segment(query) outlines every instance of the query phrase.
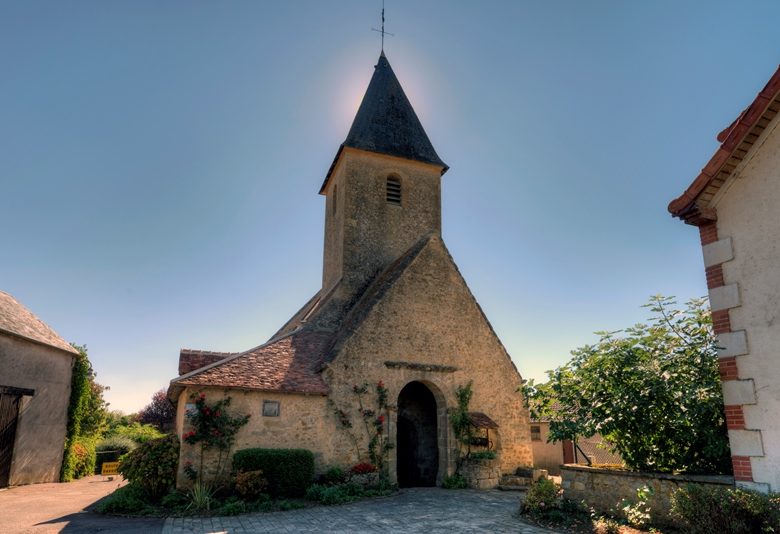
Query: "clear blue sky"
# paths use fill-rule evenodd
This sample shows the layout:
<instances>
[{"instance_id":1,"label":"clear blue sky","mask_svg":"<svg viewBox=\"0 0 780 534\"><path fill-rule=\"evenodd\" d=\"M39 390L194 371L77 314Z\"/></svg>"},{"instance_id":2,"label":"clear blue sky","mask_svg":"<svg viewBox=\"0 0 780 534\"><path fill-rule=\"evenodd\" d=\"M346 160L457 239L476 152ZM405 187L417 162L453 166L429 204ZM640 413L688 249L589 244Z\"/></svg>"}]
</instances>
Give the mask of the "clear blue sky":
<instances>
[{"instance_id":1,"label":"clear blue sky","mask_svg":"<svg viewBox=\"0 0 780 534\"><path fill-rule=\"evenodd\" d=\"M324 213L318 188L353 118L379 52L379 1L204 2L175 1L0 2L0 284L69 341L85 344L113 409L136 411L175 376L180 347L239 352L262 343L320 287ZM387 55L440 156L452 167L443 180L443 236L473 291L526 379L567 361L571 349L594 340L593 331L623 328L647 317L640 305L655 292L687 298L706 294L697 231L668 216L665 205L688 185L716 148L715 135L735 118L767 81L780 60L780 2L653 1L467 2L387 0Z\"/></svg>"}]
</instances>

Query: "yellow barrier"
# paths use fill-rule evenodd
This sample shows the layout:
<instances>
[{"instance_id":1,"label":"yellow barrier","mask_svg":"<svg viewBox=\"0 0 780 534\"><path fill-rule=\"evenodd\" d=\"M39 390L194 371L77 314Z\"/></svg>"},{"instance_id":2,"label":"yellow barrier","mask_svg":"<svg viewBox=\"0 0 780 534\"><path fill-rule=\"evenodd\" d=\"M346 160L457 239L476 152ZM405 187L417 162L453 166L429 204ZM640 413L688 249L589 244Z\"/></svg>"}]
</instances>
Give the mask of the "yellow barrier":
<instances>
[{"instance_id":1,"label":"yellow barrier","mask_svg":"<svg viewBox=\"0 0 780 534\"><path fill-rule=\"evenodd\" d=\"M113 475L118 475L118 470L119 462L105 462L102 464L101 473L102 476Z\"/></svg>"}]
</instances>

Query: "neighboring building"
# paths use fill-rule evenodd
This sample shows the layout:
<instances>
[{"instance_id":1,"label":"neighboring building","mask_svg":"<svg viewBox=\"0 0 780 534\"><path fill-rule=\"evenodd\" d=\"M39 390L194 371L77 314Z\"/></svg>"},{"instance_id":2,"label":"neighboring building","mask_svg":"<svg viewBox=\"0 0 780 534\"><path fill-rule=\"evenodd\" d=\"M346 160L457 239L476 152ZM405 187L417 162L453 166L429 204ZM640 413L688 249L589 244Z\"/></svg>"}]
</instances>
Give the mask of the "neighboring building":
<instances>
[{"instance_id":1,"label":"neighboring building","mask_svg":"<svg viewBox=\"0 0 780 534\"><path fill-rule=\"evenodd\" d=\"M699 227L714 327L720 346L720 370L735 479L739 485L763 490L780 491L780 300L780 129L776 117L780 107L780 68L746 110L725 130L717 136L721 146L687 190L669 204L669 211L687 223Z\"/></svg>"},{"instance_id":2,"label":"neighboring building","mask_svg":"<svg viewBox=\"0 0 780 534\"><path fill-rule=\"evenodd\" d=\"M498 465L504 474L532 464L528 415L519 392L521 377L466 284L441 238L441 176L449 169L435 151L383 53L349 132L337 153L319 192L326 197L323 288L265 344L238 354L183 350L180 357L180 376L171 381L169 396L178 405L177 433L186 432L185 408L193 392L204 391L210 399L230 394L234 411L252 414L249 423L238 434L236 447L301 447L314 451L318 470L330 465L349 467L357 462L353 444L333 411L340 409L357 411L353 385L383 383L390 390L386 429L395 448L390 455L390 477L405 486L437 484L455 469L455 444L447 412L456 406L456 388L473 382L472 418L484 432L484 443L498 452ZM193 447L182 446L182 460L193 460Z\"/></svg>"},{"instance_id":3,"label":"neighboring building","mask_svg":"<svg viewBox=\"0 0 780 534\"><path fill-rule=\"evenodd\" d=\"M9 294L0 291L0 487L45 482L59 481L65 441L73 362L78 352Z\"/></svg>"},{"instance_id":4,"label":"neighboring building","mask_svg":"<svg viewBox=\"0 0 780 534\"><path fill-rule=\"evenodd\" d=\"M531 421L530 428L534 462L534 467L547 470L552 475L560 475L560 465L567 464L600 465L623 465L622 457L609 451L607 444L599 433L589 438L578 438L576 445L570 439L557 442L548 442L550 431L550 421Z\"/></svg>"}]
</instances>

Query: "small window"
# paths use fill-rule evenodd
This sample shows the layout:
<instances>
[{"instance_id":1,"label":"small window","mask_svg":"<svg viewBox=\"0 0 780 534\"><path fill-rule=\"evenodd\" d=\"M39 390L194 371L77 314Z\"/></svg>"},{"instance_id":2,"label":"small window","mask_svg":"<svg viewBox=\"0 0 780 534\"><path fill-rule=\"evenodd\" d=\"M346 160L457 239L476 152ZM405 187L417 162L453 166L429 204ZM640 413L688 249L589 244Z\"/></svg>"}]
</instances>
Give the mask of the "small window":
<instances>
[{"instance_id":1,"label":"small window","mask_svg":"<svg viewBox=\"0 0 780 534\"><path fill-rule=\"evenodd\" d=\"M401 205L401 183L399 178L394 176L388 176L386 183L386 199L387 203L398 205Z\"/></svg>"},{"instance_id":2,"label":"small window","mask_svg":"<svg viewBox=\"0 0 780 534\"><path fill-rule=\"evenodd\" d=\"M541 429L539 425L531 425L530 429L531 431L531 441L541 441Z\"/></svg>"},{"instance_id":3,"label":"small window","mask_svg":"<svg viewBox=\"0 0 780 534\"><path fill-rule=\"evenodd\" d=\"M337 207L337 198L338 200L337 191L337 185L334 185L332 199L332 214L336 215Z\"/></svg>"},{"instance_id":4,"label":"small window","mask_svg":"<svg viewBox=\"0 0 780 534\"><path fill-rule=\"evenodd\" d=\"M280 405L279 401L273 401L263 400L263 417L279 417L280 413Z\"/></svg>"}]
</instances>

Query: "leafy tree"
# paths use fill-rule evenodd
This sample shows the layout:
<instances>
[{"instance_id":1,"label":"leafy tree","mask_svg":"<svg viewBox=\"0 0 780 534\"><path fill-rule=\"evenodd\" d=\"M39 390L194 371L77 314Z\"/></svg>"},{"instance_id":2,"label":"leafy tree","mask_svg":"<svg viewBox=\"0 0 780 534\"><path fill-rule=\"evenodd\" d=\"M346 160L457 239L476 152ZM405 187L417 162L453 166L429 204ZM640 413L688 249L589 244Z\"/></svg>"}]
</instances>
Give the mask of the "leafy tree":
<instances>
[{"instance_id":1,"label":"leafy tree","mask_svg":"<svg viewBox=\"0 0 780 534\"><path fill-rule=\"evenodd\" d=\"M151 402L138 413L138 422L145 424L150 424L156 426L160 431L164 432L172 428L173 423L175 416L175 410L168 397L165 389L161 389L153 394Z\"/></svg>"},{"instance_id":2,"label":"leafy tree","mask_svg":"<svg viewBox=\"0 0 780 534\"><path fill-rule=\"evenodd\" d=\"M676 309L676 301L670 297L654 296L646 306L653 314L650 324L641 324L616 332L597 332L601 339L594 345L587 345L572 351L573 358L567 364L547 372L549 381L537 386L531 380L522 388L533 418L550 419L550 441L557 441L600 433L622 457L628 468L639 470L729 473L730 455L722 403L715 338L711 326L711 318L704 299L690 300L683 310Z\"/></svg>"}]
</instances>

